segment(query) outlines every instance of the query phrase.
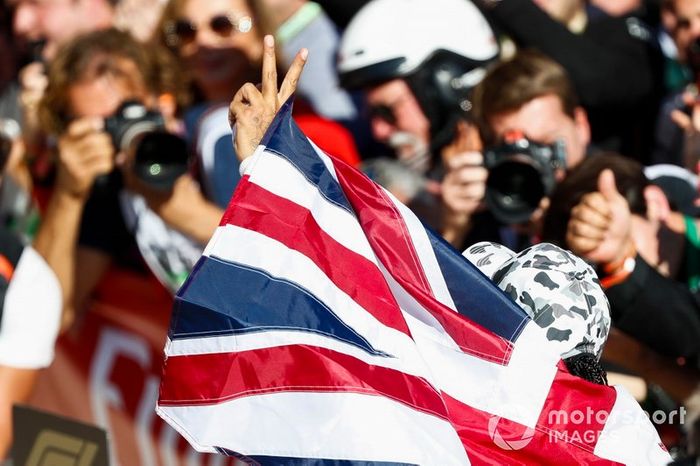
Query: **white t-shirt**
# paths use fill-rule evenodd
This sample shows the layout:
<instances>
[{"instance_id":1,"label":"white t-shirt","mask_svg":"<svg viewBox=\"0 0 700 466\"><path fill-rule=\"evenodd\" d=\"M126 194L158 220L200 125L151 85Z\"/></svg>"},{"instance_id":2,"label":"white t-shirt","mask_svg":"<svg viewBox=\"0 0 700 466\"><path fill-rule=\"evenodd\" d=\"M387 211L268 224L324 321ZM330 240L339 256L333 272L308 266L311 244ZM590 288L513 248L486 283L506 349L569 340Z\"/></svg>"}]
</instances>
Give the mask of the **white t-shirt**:
<instances>
[{"instance_id":1,"label":"white t-shirt","mask_svg":"<svg viewBox=\"0 0 700 466\"><path fill-rule=\"evenodd\" d=\"M46 367L51 364L54 356L54 346L59 331L62 307L62 294L58 280L53 271L39 254L33 248L26 246L23 251L18 262L6 293L0 327L0 364L17 368L36 369Z\"/></svg>"}]
</instances>

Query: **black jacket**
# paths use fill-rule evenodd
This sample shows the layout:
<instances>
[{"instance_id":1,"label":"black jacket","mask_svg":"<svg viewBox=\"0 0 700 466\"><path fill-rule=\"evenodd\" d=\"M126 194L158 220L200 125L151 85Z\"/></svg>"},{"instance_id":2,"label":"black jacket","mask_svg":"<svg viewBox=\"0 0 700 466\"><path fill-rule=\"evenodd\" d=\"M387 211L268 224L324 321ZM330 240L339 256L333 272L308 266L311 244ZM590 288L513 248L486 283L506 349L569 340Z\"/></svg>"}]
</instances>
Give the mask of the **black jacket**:
<instances>
[{"instance_id":1,"label":"black jacket","mask_svg":"<svg viewBox=\"0 0 700 466\"><path fill-rule=\"evenodd\" d=\"M536 48L562 65L571 77L581 102L588 112L592 130L593 143L604 149L615 150L644 162L648 161L653 133L653 126L663 89L662 56L652 33L641 20L633 17L619 18L600 16L589 22L581 34L572 33L564 25L553 19L530 0L500 0L486 10L487 16L520 46Z\"/></svg>"}]
</instances>

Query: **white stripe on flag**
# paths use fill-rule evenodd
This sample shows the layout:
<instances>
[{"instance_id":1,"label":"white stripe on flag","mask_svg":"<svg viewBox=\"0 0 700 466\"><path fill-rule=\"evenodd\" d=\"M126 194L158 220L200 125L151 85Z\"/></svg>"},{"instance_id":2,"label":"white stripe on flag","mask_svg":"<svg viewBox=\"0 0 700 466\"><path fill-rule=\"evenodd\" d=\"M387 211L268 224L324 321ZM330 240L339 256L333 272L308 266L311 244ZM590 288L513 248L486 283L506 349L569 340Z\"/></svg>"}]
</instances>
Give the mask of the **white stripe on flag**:
<instances>
[{"instance_id":1,"label":"white stripe on flag","mask_svg":"<svg viewBox=\"0 0 700 466\"><path fill-rule=\"evenodd\" d=\"M508 365L504 366L486 361L458 351L452 351L421 331L421 326L415 326L407 316L407 321L420 352L427 361L438 387L449 396L477 409L532 427L536 425L557 371L557 355L550 354L542 348L543 334L533 321L525 326L514 347Z\"/></svg>"},{"instance_id":2,"label":"white stripe on flag","mask_svg":"<svg viewBox=\"0 0 700 466\"><path fill-rule=\"evenodd\" d=\"M311 145L317 154L328 170L335 181L338 182L337 174L336 174L333 162L329 156L311 140L307 138L307 140Z\"/></svg>"},{"instance_id":3,"label":"white stripe on flag","mask_svg":"<svg viewBox=\"0 0 700 466\"><path fill-rule=\"evenodd\" d=\"M425 273L435 298L443 304L451 309L456 311L456 306L450 293L439 265L426 230L421 222L412 211L400 202L390 193L386 190L384 190L393 204L396 206L404 220L405 225L407 226L412 243L420 261L420 266Z\"/></svg>"},{"instance_id":4,"label":"white stripe on flag","mask_svg":"<svg viewBox=\"0 0 700 466\"><path fill-rule=\"evenodd\" d=\"M328 201L320 192L318 187L309 182L294 166L285 159L276 154L264 151L256 162L256 168L250 176L249 181L280 197L285 198L309 210L320 228L345 247L376 263L376 258L356 218L350 212Z\"/></svg>"},{"instance_id":5,"label":"white stripe on flag","mask_svg":"<svg viewBox=\"0 0 700 466\"><path fill-rule=\"evenodd\" d=\"M338 318L364 338L376 349L389 354L403 361L403 370L413 374L423 374L424 365L410 336L384 325L335 285L311 259L275 240L254 231L231 225L217 228L217 241L211 241L206 255L264 270L274 277L292 282L309 292L328 307Z\"/></svg>"},{"instance_id":6,"label":"white stripe on flag","mask_svg":"<svg viewBox=\"0 0 700 466\"><path fill-rule=\"evenodd\" d=\"M353 393L294 393L284 392L244 397L218 404L188 407L159 406L156 410L181 432L195 448L201 451L213 451L201 445L217 445L254 456L266 455L346 460L402 462L423 465L468 465L469 461L463 446L451 424L447 421L414 410L387 398ZM193 434L188 435L183 426Z\"/></svg>"},{"instance_id":7,"label":"white stripe on flag","mask_svg":"<svg viewBox=\"0 0 700 466\"><path fill-rule=\"evenodd\" d=\"M389 191L382 188L388 196L390 200L396 207L402 216L407 227L412 241L416 252L420 262L420 266L424 271L434 295L439 301L451 309L456 310L456 307L445 281L431 245L427 232L420 221L413 212L394 197ZM323 151L310 141L313 147L320 158L335 180L338 181L332 161Z\"/></svg>"},{"instance_id":8,"label":"white stripe on flag","mask_svg":"<svg viewBox=\"0 0 700 466\"><path fill-rule=\"evenodd\" d=\"M599 436L594 452L595 456L629 465L639 466L654 465L666 465L670 460L669 454L661 448L661 441L657 432L636 400L623 388L615 386L617 394L616 400L610 413L591 413L594 419L607 420Z\"/></svg>"},{"instance_id":9,"label":"white stripe on flag","mask_svg":"<svg viewBox=\"0 0 700 466\"><path fill-rule=\"evenodd\" d=\"M516 341L507 366L496 364L462 352L454 341L428 311L398 284L382 267L381 269L403 312L419 352L423 357L431 372L430 379L435 386L453 398L480 410L509 419L531 427L535 425L555 377L560 356L550 345L541 345L546 337L541 329L532 321L528 322Z\"/></svg>"},{"instance_id":10,"label":"white stripe on flag","mask_svg":"<svg viewBox=\"0 0 700 466\"><path fill-rule=\"evenodd\" d=\"M352 345L339 340L315 333L281 330L264 330L266 331L223 336L167 340L165 350L168 356L181 356L238 352L293 345L305 345L328 349L351 356L368 364L400 371L407 374L425 378L426 367L417 356L400 358L372 355Z\"/></svg>"}]
</instances>

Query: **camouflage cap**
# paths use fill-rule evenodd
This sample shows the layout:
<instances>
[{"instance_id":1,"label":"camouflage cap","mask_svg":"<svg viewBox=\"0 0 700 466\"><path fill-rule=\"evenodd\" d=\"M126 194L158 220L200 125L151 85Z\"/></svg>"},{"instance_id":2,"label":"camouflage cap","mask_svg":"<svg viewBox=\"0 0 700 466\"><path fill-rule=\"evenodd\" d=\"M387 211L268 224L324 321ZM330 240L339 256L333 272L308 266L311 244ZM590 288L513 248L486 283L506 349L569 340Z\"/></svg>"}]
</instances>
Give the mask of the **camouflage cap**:
<instances>
[{"instance_id":1,"label":"camouflage cap","mask_svg":"<svg viewBox=\"0 0 700 466\"><path fill-rule=\"evenodd\" d=\"M570 252L548 243L535 245L518 254L499 244L487 242L482 242L469 247L463 254L517 303L538 325L544 329L550 342L558 347L563 358L589 352L599 358L610 329L610 315L609 304L594 270L584 261Z\"/></svg>"}]
</instances>

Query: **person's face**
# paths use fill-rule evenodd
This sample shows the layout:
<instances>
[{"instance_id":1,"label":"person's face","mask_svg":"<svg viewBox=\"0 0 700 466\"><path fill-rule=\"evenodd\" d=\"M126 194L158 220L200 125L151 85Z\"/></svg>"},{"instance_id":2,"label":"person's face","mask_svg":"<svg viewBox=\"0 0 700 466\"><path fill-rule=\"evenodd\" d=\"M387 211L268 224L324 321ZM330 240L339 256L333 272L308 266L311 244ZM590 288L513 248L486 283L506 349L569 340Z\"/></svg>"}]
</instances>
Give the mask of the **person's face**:
<instances>
[{"instance_id":1,"label":"person's face","mask_svg":"<svg viewBox=\"0 0 700 466\"><path fill-rule=\"evenodd\" d=\"M257 32L255 20L245 0L191 0L186 2L180 16L175 21L180 24L189 23L194 31L188 38L180 36L179 53L192 71L196 82L206 93L209 86L231 85L231 94L247 79L252 69L262 62L262 43Z\"/></svg>"},{"instance_id":2,"label":"person's face","mask_svg":"<svg viewBox=\"0 0 700 466\"><path fill-rule=\"evenodd\" d=\"M505 134L510 131L520 131L530 140L546 144L551 144L557 141L563 141L565 145L567 168L572 168L583 160L590 140L590 129L584 109L577 108L573 118L564 112L560 99L556 95L548 94L531 100L516 110L496 115L490 119L489 124L492 131L498 139L502 139Z\"/></svg>"},{"instance_id":3,"label":"person's face","mask_svg":"<svg viewBox=\"0 0 700 466\"><path fill-rule=\"evenodd\" d=\"M71 85L68 90L69 111L73 119L85 117L107 117L113 114L124 101L134 99L147 104L150 103L148 94L144 85L137 80L126 78L141 75L134 63L128 60L123 60L120 66L123 76L119 76L109 73L83 79Z\"/></svg>"},{"instance_id":4,"label":"person's face","mask_svg":"<svg viewBox=\"0 0 700 466\"><path fill-rule=\"evenodd\" d=\"M89 13L83 0L14 0L15 10L13 25L14 32L17 37L27 41L45 40L46 43L42 53L44 58L51 59L61 44L84 32L95 30L105 26L105 17Z\"/></svg>"},{"instance_id":5,"label":"person's face","mask_svg":"<svg viewBox=\"0 0 700 466\"><path fill-rule=\"evenodd\" d=\"M395 79L367 89L366 98L371 114L371 126L374 137L379 141L390 145L396 152L399 160L408 160L416 156L416 151L426 151L430 143L430 123L420 107L418 102L405 81L401 79Z\"/></svg>"},{"instance_id":6,"label":"person's face","mask_svg":"<svg viewBox=\"0 0 700 466\"><path fill-rule=\"evenodd\" d=\"M677 47L680 61L685 61L687 57L687 49L692 42L700 37L700 0L676 0L673 2L675 18L675 29L671 32Z\"/></svg>"}]
</instances>

